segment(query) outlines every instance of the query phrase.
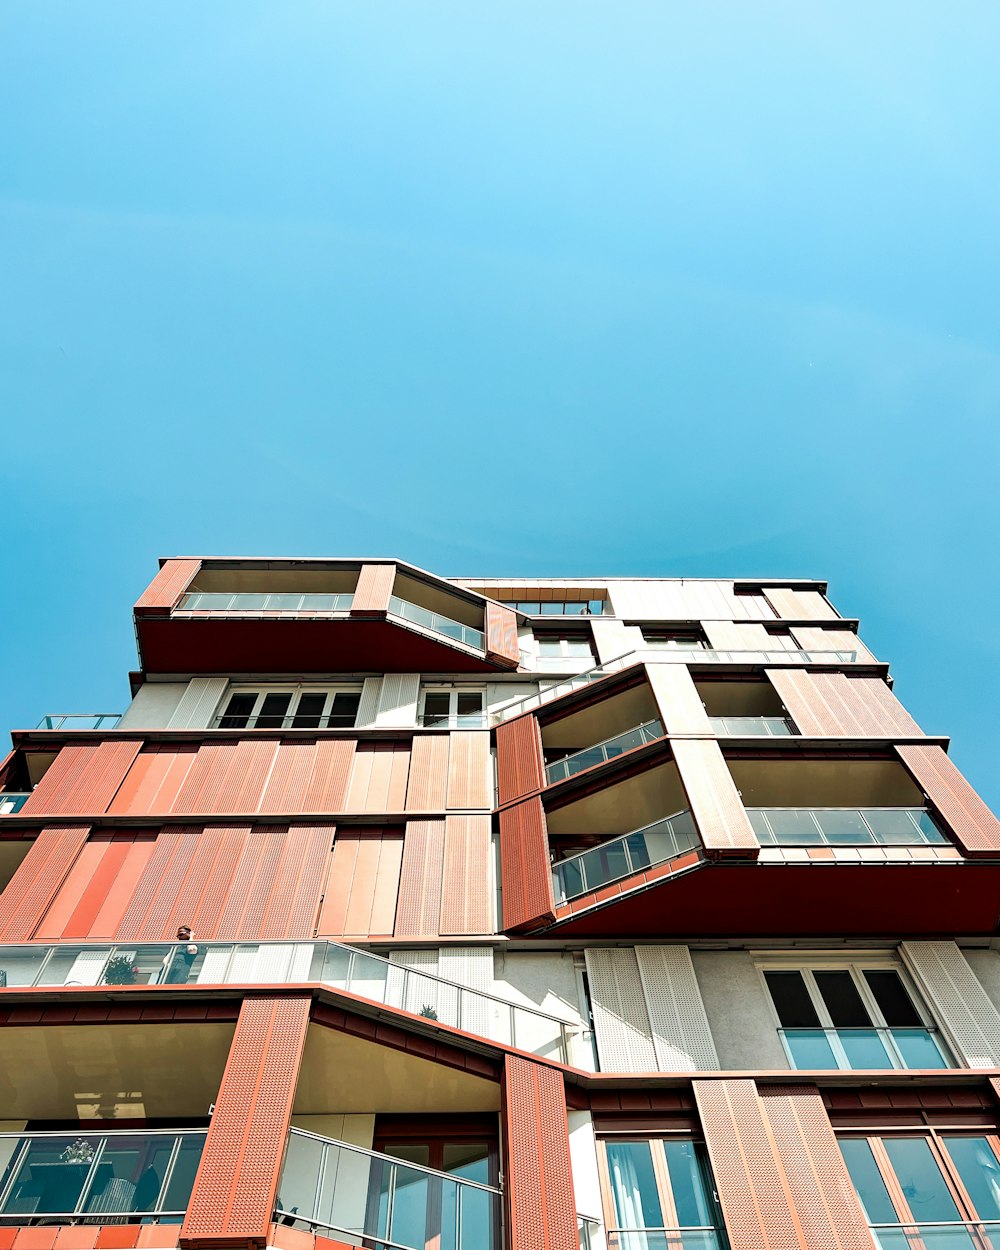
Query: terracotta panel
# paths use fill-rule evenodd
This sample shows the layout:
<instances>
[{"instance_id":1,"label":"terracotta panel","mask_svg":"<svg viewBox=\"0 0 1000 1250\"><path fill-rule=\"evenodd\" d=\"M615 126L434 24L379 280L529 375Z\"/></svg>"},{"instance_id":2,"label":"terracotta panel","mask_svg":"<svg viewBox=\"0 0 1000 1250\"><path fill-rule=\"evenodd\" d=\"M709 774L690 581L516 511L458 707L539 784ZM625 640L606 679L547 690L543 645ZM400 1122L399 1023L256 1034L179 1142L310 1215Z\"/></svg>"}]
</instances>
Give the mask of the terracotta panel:
<instances>
[{"instance_id":1,"label":"terracotta panel","mask_svg":"<svg viewBox=\"0 0 1000 1250\"><path fill-rule=\"evenodd\" d=\"M197 747L193 744L160 744L144 748L133 764L109 809L109 813L143 815L154 813L166 814L172 811L189 772L197 757Z\"/></svg>"},{"instance_id":2,"label":"terracotta panel","mask_svg":"<svg viewBox=\"0 0 1000 1250\"><path fill-rule=\"evenodd\" d=\"M437 936L441 902L445 821L432 821L408 821L404 840L395 931L395 936Z\"/></svg>"},{"instance_id":3,"label":"terracotta panel","mask_svg":"<svg viewBox=\"0 0 1000 1250\"><path fill-rule=\"evenodd\" d=\"M392 933L399 889L403 841L400 835L337 830L331 863L318 925L318 935L332 937L359 936Z\"/></svg>"},{"instance_id":4,"label":"terracotta panel","mask_svg":"<svg viewBox=\"0 0 1000 1250\"><path fill-rule=\"evenodd\" d=\"M645 669L664 730L670 734L711 735L713 731L707 714L694 682L686 665L676 663L648 664Z\"/></svg>"},{"instance_id":5,"label":"terracotta panel","mask_svg":"<svg viewBox=\"0 0 1000 1250\"><path fill-rule=\"evenodd\" d=\"M717 743L709 740L677 739L671 745L681 780L706 852L710 855L724 855L757 856L759 846L736 787Z\"/></svg>"},{"instance_id":6,"label":"terracotta panel","mask_svg":"<svg viewBox=\"0 0 1000 1250\"><path fill-rule=\"evenodd\" d=\"M273 1213L293 1102L308 1026L310 1001L309 997L253 998L244 1000L181 1232L182 1245L232 1245L239 1241L264 1247Z\"/></svg>"},{"instance_id":7,"label":"terracotta panel","mask_svg":"<svg viewBox=\"0 0 1000 1250\"><path fill-rule=\"evenodd\" d=\"M343 811L346 792L356 745L355 741L350 739L326 739L317 742L313 766L301 811L330 813Z\"/></svg>"},{"instance_id":8,"label":"terracotta panel","mask_svg":"<svg viewBox=\"0 0 1000 1250\"><path fill-rule=\"evenodd\" d=\"M517 620L515 612L507 607L490 601L485 609L486 658L505 667L514 668L518 667L520 655L518 641Z\"/></svg>"},{"instance_id":9,"label":"terracotta panel","mask_svg":"<svg viewBox=\"0 0 1000 1250\"><path fill-rule=\"evenodd\" d=\"M246 920L248 914L264 914L259 896L270 888L269 876L276 859L274 846L278 831L273 827L260 825L236 829L234 833L237 840L236 861L231 882L220 903L210 935L222 939L237 939L249 930Z\"/></svg>"},{"instance_id":10,"label":"terracotta panel","mask_svg":"<svg viewBox=\"0 0 1000 1250\"><path fill-rule=\"evenodd\" d=\"M579 1244L569 1145L565 1092L562 1076L557 1070L510 1054L504 1062L502 1097L506 1221L509 1250L578 1250Z\"/></svg>"},{"instance_id":11,"label":"terracotta panel","mask_svg":"<svg viewBox=\"0 0 1000 1250\"><path fill-rule=\"evenodd\" d=\"M97 834L91 836L83 846L36 929L35 937L39 939L54 939L64 936L74 913L88 891L88 887L96 875L100 875L101 865L112 844L110 834ZM84 930L75 934L78 938L86 934ZM104 881L104 891L108 888Z\"/></svg>"},{"instance_id":12,"label":"terracotta panel","mask_svg":"<svg viewBox=\"0 0 1000 1250\"><path fill-rule=\"evenodd\" d=\"M142 940L157 940L173 937L179 924L189 922L188 918L177 914L177 897L186 877L198 846L198 827L175 826L160 832L148 866L123 917L118 935L121 939Z\"/></svg>"},{"instance_id":13,"label":"terracotta panel","mask_svg":"<svg viewBox=\"0 0 1000 1250\"><path fill-rule=\"evenodd\" d=\"M701 624L711 649L723 651L749 651L774 649L774 641L761 624L757 624L720 620L702 620Z\"/></svg>"},{"instance_id":14,"label":"terracotta panel","mask_svg":"<svg viewBox=\"0 0 1000 1250\"><path fill-rule=\"evenodd\" d=\"M201 567L201 560L173 559L164 562L159 571L135 605L136 615L161 615L173 608L197 574Z\"/></svg>"},{"instance_id":15,"label":"terracotta panel","mask_svg":"<svg viewBox=\"0 0 1000 1250\"><path fill-rule=\"evenodd\" d=\"M280 862L287 829L283 827L269 826L254 831L260 841L260 850L256 858L254 879L246 894L241 918L235 930L235 936L242 939L252 940L260 935Z\"/></svg>"},{"instance_id":16,"label":"terracotta panel","mask_svg":"<svg viewBox=\"0 0 1000 1250\"><path fill-rule=\"evenodd\" d=\"M109 838L102 843L103 854L95 865L86 888L63 929L62 936L69 939L80 939L88 937L97 916L111 891L118 889L118 881L131 850L131 841Z\"/></svg>"},{"instance_id":17,"label":"terracotta panel","mask_svg":"<svg viewBox=\"0 0 1000 1250\"><path fill-rule=\"evenodd\" d=\"M797 645L804 650L812 652L834 651L855 652L855 663L869 664L876 662L875 658L854 632L846 629L829 629L817 627L792 627L791 634Z\"/></svg>"},{"instance_id":18,"label":"terracotta panel","mask_svg":"<svg viewBox=\"0 0 1000 1250\"><path fill-rule=\"evenodd\" d=\"M387 613L397 567L393 564L362 565L354 595L351 616L383 616Z\"/></svg>"},{"instance_id":19,"label":"terracotta panel","mask_svg":"<svg viewBox=\"0 0 1000 1250\"><path fill-rule=\"evenodd\" d=\"M303 810L303 800L308 787L316 756L316 743L307 741L280 742L257 811L286 815Z\"/></svg>"},{"instance_id":20,"label":"terracotta panel","mask_svg":"<svg viewBox=\"0 0 1000 1250\"><path fill-rule=\"evenodd\" d=\"M355 752L346 804L347 811L364 812L400 812L404 809L410 752L408 742L373 741L359 743Z\"/></svg>"},{"instance_id":21,"label":"terracotta panel","mask_svg":"<svg viewBox=\"0 0 1000 1250\"><path fill-rule=\"evenodd\" d=\"M133 839L125 862L103 902L89 931L89 936L93 938L105 938L115 936L124 915L153 854L156 843L155 835L144 835Z\"/></svg>"},{"instance_id":22,"label":"terracotta panel","mask_svg":"<svg viewBox=\"0 0 1000 1250\"><path fill-rule=\"evenodd\" d=\"M406 811L441 811L445 808L448 776L449 736L445 734L424 734L413 737L406 801Z\"/></svg>"},{"instance_id":23,"label":"terracotta panel","mask_svg":"<svg viewBox=\"0 0 1000 1250\"><path fill-rule=\"evenodd\" d=\"M41 828L25 857L0 895L0 940L9 942L29 940L86 843L90 831L88 826L62 826L54 825Z\"/></svg>"},{"instance_id":24,"label":"terracotta panel","mask_svg":"<svg viewBox=\"0 0 1000 1250\"><path fill-rule=\"evenodd\" d=\"M838 620L838 615L822 594L815 590L799 590L791 588L767 587L763 592L765 597L780 618L787 620Z\"/></svg>"},{"instance_id":25,"label":"terracotta panel","mask_svg":"<svg viewBox=\"0 0 1000 1250\"><path fill-rule=\"evenodd\" d=\"M287 830L283 840L283 852L265 916L259 932L260 939L311 938L314 934L325 871L334 835L334 826L294 827Z\"/></svg>"},{"instance_id":26,"label":"terracotta panel","mask_svg":"<svg viewBox=\"0 0 1000 1250\"><path fill-rule=\"evenodd\" d=\"M995 855L1000 848L1000 822L940 747L932 745L901 745L896 747L897 754L949 828L967 856Z\"/></svg>"},{"instance_id":27,"label":"terracotta panel","mask_svg":"<svg viewBox=\"0 0 1000 1250\"><path fill-rule=\"evenodd\" d=\"M812 674L804 669L769 669L765 674L777 692L785 708L801 734L807 736L840 736L841 723L835 711L828 706L819 687L814 683Z\"/></svg>"},{"instance_id":28,"label":"terracotta panel","mask_svg":"<svg viewBox=\"0 0 1000 1250\"><path fill-rule=\"evenodd\" d=\"M540 790L545 784L540 728L535 717L528 714L501 724L496 729L498 803L503 804Z\"/></svg>"},{"instance_id":29,"label":"terracotta panel","mask_svg":"<svg viewBox=\"0 0 1000 1250\"><path fill-rule=\"evenodd\" d=\"M140 741L117 739L63 747L22 808L23 815L70 814L105 814L143 745Z\"/></svg>"},{"instance_id":30,"label":"terracotta panel","mask_svg":"<svg viewBox=\"0 0 1000 1250\"><path fill-rule=\"evenodd\" d=\"M447 795L446 804L448 808L491 808L492 802L490 736L487 731L454 731L449 735L450 743Z\"/></svg>"},{"instance_id":31,"label":"terracotta panel","mask_svg":"<svg viewBox=\"0 0 1000 1250\"><path fill-rule=\"evenodd\" d=\"M494 932L490 866L491 850L491 817L485 815L448 815L445 820L442 885L438 932L442 935L483 934Z\"/></svg>"},{"instance_id":32,"label":"terracotta panel","mask_svg":"<svg viewBox=\"0 0 1000 1250\"><path fill-rule=\"evenodd\" d=\"M501 811L499 817L503 929L512 930L536 927L554 919L554 904L548 844L543 808L540 798L534 798Z\"/></svg>"}]
</instances>

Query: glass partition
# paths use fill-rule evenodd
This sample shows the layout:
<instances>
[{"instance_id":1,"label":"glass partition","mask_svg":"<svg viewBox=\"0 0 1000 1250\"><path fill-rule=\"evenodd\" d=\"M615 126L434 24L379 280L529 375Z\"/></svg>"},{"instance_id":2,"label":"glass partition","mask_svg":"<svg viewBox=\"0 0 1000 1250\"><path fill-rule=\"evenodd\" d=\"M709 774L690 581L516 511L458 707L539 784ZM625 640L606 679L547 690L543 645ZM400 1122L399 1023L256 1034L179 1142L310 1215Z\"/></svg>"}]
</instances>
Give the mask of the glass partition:
<instances>
[{"instance_id":1,"label":"glass partition","mask_svg":"<svg viewBox=\"0 0 1000 1250\"><path fill-rule=\"evenodd\" d=\"M663 863L700 845L700 840L690 811L682 811L669 817L560 861L553 866L553 884L557 901L562 902L593 892L614 881L620 880L646 868Z\"/></svg>"},{"instance_id":2,"label":"glass partition","mask_svg":"<svg viewBox=\"0 0 1000 1250\"><path fill-rule=\"evenodd\" d=\"M425 608L396 596L390 596L389 613L402 619L479 650L483 650L485 643L485 635L482 631Z\"/></svg>"},{"instance_id":3,"label":"glass partition","mask_svg":"<svg viewBox=\"0 0 1000 1250\"><path fill-rule=\"evenodd\" d=\"M746 810L758 839L762 845L806 846L811 845L883 845L948 844L948 840L939 828L928 810L920 808L770 808Z\"/></svg>"},{"instance_id":4,"label":"glass partition","mask_svg":"<svg viewBox=\"0 0 1000 1250\"><path fill-rule=\"evenodd\" d=\"M663 736L663 728L660 720L654 719L598 744L576 752L546 767L547 784L558 782L586 769L600 764Z\"/></svg>"}]
</instances>

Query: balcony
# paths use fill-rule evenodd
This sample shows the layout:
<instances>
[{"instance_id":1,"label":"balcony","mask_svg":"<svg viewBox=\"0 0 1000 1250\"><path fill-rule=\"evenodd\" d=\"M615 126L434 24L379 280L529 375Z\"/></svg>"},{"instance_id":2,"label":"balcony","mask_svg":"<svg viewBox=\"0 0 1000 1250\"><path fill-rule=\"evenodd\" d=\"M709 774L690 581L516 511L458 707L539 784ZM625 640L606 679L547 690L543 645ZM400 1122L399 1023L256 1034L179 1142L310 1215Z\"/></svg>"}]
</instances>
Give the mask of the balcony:
<instances>
[{"instance_id":1,"label":"balcony","mask_svg":"<svg viewBox=\"0 0 1000 1250\"><path fill-rule=\"evenodd\" d=\"M113 729L117 726L121 718L121 713L109 714L94 714L69 713L65 714L48 714L42 717L36 728L46 730L68 730L73 731L90 730Z\"/></svg>"},{"instance_id":2,"label":"balcony","mask_svg":"<svg viewBox=\"0 0 1000 1250\"><path fill-rule=\"evenodd\" d=\"M943 1222L915 1224L868 1224L879 1250L988 1250L992 1247L1000 1246L1000 1221L985 1222Z\"/></svg>"},{"instance_id":3,"label":"balcony","mask_svg":"<svg viewBox=\"0 0 1000 1250\"><path fill-rule=\"evenodd\" d=\"M792 1068L817 1070L828 1069L946 1069L954 1065L936 1041L936 1030L924 1027L889 1028L873 1027L853 1028L781 1028L778 1032Z\"/></svg>"},{"instance_id":4,"label":"balcony","mask_svg":"<svg viewBox=\"0 0 1000 1250\"><path fill-rule=\"evenodd\" d=\"M389 599L389 615L475 649L483 650L485 646L485 636L483 631L437 612L394 595Z\"/></svg>"},{"instance_id":5,"label":"balcony","mask_svg":"<svg viewBox=\"0 0 1000 1250\"><path fill-rule=\"evenodd\" d=\"M924 808L887 808L784 808L748 809L748 816L761 845L796 846L827 845L831 846L858 845L948 845L949 841L938 827L930 813Z\"/></svg>"},{"instance_id":6,"label":"balcony","mask_svg":"<svg viewBox=\"0 0 1000 1250\"><path fill-rule=\"evenodd\" d=\"M560 904L596 891L607 885L684 854L701 844L690 811L681 811L671 816L562 860L553 866L553 883L555 898Z\"/></svg>"},{"instance_id":7,"label":"balcony","mask_svg":"<svg viewBox=\"0 0 1000 1250\"><path fill-rule=\"evenodd\" d=\"M322 982L373 1001L434 1020L490 1040L563 1062L570 1062L571 1027L558 1018L336 942L207 943L195 941L197 951L191 958L184 944L156 943L0 946L0 988L88 986L266 984L304 982Z\"/></svg>"},{"instance_id":8,"label":"balcony","mask_svg":"<svg viewBox=\"0 0 1000 1250\"><path fill-rule=\"evenodd\" d=\"M428 1245L444 1250L492 1250L499 1245L501 1190L467 1174L481 1171L480 1161L456 1161L455 1172L438 1171L295 1128L290 1130L276 1210L276 1220L340 1238L361 1239L368 1250L424 1250Z\"/></svg>"},{"instance_id":9,"label":"balcony","mask_svg":"<svg viewBox=\"0 0 1000 1250\"><path fill-rule=\"evenodd\" d=\"M710 1226L695 1226L666 1228L643 1226L639 1228L611 1228L607 1230L606 1243L609 1250L726 1250L728 1242L722 1232ZM581 1242L581 1247L588 1243Z\"/></svg>"},{"instance_id":10,"label":"balcony","mask_svg":"<svg viewBox=\"0 0 1000 1250\"><path fill-rule=\"evenodd\" d=\"M207 612L216 614L287 615L348 613L352 606L354 593L262 592L193 591L182 595L175 612Z\"/></svg>"},{"instance_id":11,"label":"balcony","mask_svg":"<svg viewBox=\"0 0 1000 1250\"><path fill-rule=\"evenodd\" d=\"M30 795L30 792L2 792L0 795L0 815L5 815L16 814L23 807Z\"/></svg>"},{"instance_id":12,"label":"balcony","mask_svg":"<svg viewBox=\"0 0 1000 1250\"><path fill-rule=\"evenodd\" d=\"M590 768L606 762L638 747L654 741L663 736L663 727L659 719L653 719L595 745L573 753L546 767L546 782L550 785Z\"/></svg>"},{"instance_id":13,"label":"balcony","mask_svg":"<svg viewBox=\"0 0 1000 1250\"><path fill-rule=\"evenodd\" d=\"M182 1223L205 1141L206 1130L144 1130L89 1133L83 1130L56 1133L0 1134L0 1226L51 1223L105 1224L115 1222Z\"/></svg>"},{"instance_id":14,"label":"balcony","mask_svg":"<svg viewBox=\"0 0 1000 1250\"><path fill-rule=\"evenodd\" d=\"M792 721L786 717L748 716L710 716L710 721L713 731L719 736L747 737L752 736L779 737L794 736L797 732Z\"/></svg>"}]
</instances>

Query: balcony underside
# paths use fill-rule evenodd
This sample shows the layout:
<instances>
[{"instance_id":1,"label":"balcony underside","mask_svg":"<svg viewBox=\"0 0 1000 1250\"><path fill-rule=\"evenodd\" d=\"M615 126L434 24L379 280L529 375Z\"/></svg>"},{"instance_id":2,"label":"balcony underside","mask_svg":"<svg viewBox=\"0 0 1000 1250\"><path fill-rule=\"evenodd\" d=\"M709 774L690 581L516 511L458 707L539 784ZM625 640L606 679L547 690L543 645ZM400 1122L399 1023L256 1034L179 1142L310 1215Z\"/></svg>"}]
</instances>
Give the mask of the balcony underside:
<instances>
[{"instance_id":1,"label":"balcony underside","mask_svg":"<svg viewBox=\"0 0 1000 1250\"><path fill-rule=\"evenodd\" d=\"M281 672L494 672L502 668L465 648L382 618L360 620L305 617L274 619L223 617L178 618L174 617L138 618L137 627L144 670L158 673Z\"/></svg>"},{"instance_id":2,"label":"balcony underside","mask_svg":"<svg viewBox=\"0 0 1000 1250\"><path fill-rule=\"evenodd\" d=\"M556 908L556 922L543 930L547 936L572 937L806 937L861 936L898 939L915 934L926 937L993 935L997 931L1000 894L1000 862L882 864L817 862L806 864L731 863L702 860L650 882L640 874Z\"/></svg>"}]
</instances>

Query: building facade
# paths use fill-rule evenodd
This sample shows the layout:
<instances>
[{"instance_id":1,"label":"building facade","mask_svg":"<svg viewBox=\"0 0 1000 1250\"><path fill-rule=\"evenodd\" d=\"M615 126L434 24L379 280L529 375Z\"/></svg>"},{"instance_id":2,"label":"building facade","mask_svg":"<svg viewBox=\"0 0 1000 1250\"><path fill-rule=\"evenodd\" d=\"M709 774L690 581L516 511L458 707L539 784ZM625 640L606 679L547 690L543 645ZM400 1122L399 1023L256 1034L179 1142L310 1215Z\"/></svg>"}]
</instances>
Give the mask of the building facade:
<instances>
[{"instance_id":1,"label":"building facade","mask_svg":"<svg viewBox=\"0 0 1000 1250\"><path fill-rule=\"evenodd\" d=\"M0 1249L276 1246L286 1250L874 1250L997 1250L1000 1241L1000 824L949 760L946 739L925 735L893 695L888 672L814 581L445 579L393 559L283 560L167 559L133 610L140 662L125 715L47 715L37 729L14 729L0 787Z\"/></svg>"}]
</instances>

